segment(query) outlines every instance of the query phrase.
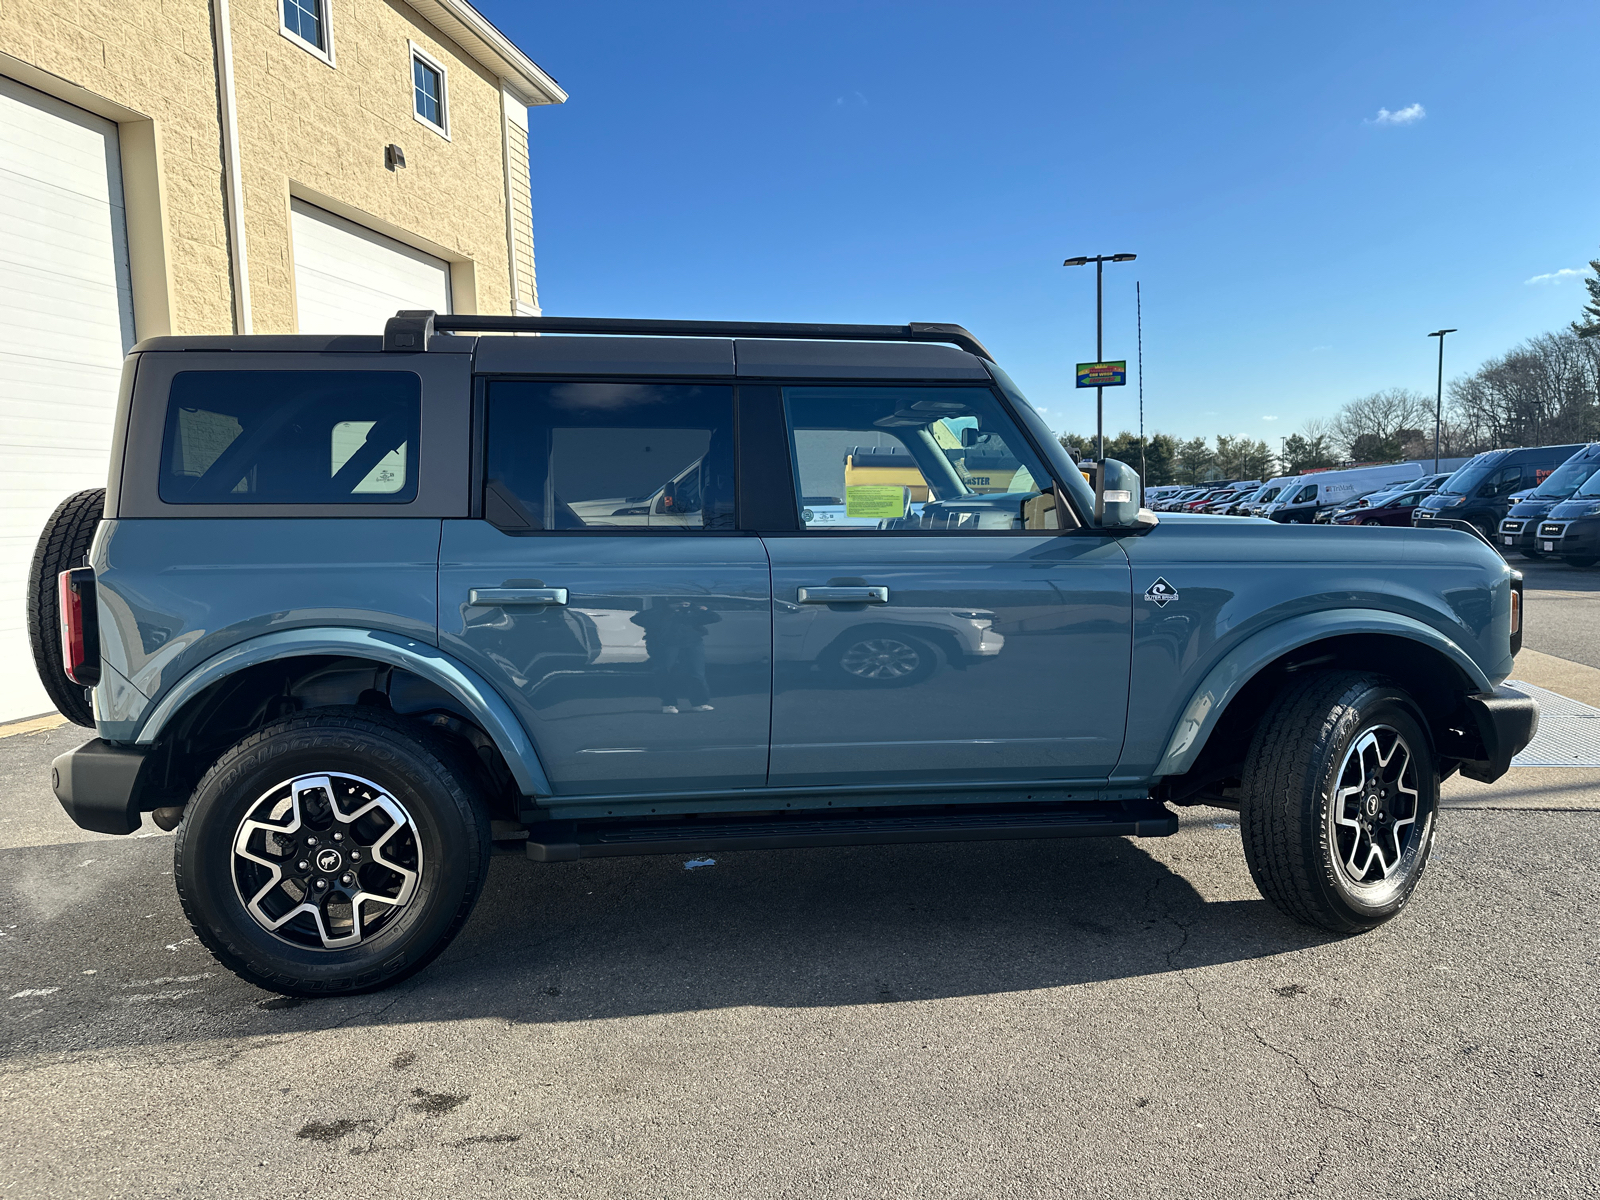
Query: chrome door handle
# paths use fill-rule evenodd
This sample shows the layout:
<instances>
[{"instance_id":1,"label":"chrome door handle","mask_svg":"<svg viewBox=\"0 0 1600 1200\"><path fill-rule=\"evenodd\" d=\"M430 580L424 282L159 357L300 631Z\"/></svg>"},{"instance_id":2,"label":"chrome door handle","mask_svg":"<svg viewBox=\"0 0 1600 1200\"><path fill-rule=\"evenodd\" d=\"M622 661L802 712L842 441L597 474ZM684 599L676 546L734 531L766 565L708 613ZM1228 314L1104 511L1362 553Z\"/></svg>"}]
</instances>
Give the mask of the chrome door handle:
<instances>
[{"instance_id":1,"label":"chrome door handle","mask_svg":"<svg viewBox=\"0 0 1600 1200\"><path fill-rule=\"evenodd\" d=\"M815 586L798 588L798 603L872 603L887 604L889 600L889 588L882 586Z\"/></svg>"},{"instance_id":2,"label":"chrome door handle","mask_svg":"<svg viewBox=\"0 0 1600 1200\"><path fill-rule=\"evenodd\" d=\"M566 605L568 601L568 589L562 588L477 588L469 590L469 603L474 606L491 607L522 606Z\"/></svg>"}]
</instances>

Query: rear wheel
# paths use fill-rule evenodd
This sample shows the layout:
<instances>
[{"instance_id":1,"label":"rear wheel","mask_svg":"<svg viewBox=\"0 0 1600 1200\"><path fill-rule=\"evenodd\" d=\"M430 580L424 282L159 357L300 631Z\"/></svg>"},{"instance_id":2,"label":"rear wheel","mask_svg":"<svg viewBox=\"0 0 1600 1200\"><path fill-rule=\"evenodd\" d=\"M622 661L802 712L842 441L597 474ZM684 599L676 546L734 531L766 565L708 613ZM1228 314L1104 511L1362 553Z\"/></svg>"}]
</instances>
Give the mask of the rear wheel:
<instances>
[{"instance_id":1,"label":"rear wheel","mask_svg":"<svg viewBox=\"0 0 1600 1200\"><path fill-rule=\"evenodd\" d=\"M183 907L198 937L225 966L255 985L297 997L376 990L412 975L441 953L464 924L481 890L491 846L485 807L470 794L466 769L456 767L449 746L399 718L366 710L330 709L282 720L246 738L224 754L197 786L176 836L174 874Z\"/></svg>"},{"instance_id":2,"label":"rear wheel","mask_svg":"<svg viewBox=\"0 0 1600 1200\"><path fill-rule=\"evenodd\" d=\"M1435 834L1439 781L1429 736L1407 694L1377 676L1331 671L1301 681L1279 697L1262 721L1247 757L1242 783L1241 821L1246 859L1261 894L1286 914L1305 923L1339 933L1368 931L1402 910L1425 869Z\"/></svg>"},{"instance_id":3,"label":"rear wheel","mask_svg":"<svg viewBox=\"0 0 1600 1200\"><path fill-rule=\"evenodd\" d=\"M83 566L95 532L104 512L105 492L103 488L80 491L63 500L47 520L31 562L26 596L27 624L35 668L51 703L70 721L90 728L96 723L86 689L68 678L63 667L57 578L61 571Z\"/></svg>"}]
</instances>

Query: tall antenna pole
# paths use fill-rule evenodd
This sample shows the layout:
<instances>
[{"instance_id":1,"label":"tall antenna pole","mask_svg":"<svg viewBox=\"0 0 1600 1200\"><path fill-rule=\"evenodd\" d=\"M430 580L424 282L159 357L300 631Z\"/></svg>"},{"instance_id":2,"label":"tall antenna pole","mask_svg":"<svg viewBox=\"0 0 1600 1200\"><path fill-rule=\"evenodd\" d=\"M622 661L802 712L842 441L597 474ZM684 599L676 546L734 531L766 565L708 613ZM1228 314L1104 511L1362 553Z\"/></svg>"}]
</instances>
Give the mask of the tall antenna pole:
<instances>
[{"instance_id":1,"label":"tall antenna pole","mask_svg":"<svg viewBox=\"0 0 1600 1200\"><path fill-rule=\"evenodd\" d=\"M1142 295L1140 282L1136 281L1137 368L1138 376L1139 408L1140 474L1141 486L1147 486L1145 444L1142 373Z\"/></svg>"}]
</instances>

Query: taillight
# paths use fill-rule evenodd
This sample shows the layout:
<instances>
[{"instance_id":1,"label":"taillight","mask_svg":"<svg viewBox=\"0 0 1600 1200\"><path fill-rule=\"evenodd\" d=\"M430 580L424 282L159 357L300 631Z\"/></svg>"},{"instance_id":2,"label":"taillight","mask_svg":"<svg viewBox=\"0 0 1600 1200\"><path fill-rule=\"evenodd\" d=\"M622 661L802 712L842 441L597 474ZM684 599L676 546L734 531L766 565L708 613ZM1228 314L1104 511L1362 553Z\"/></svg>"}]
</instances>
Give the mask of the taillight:
<instances>
[{"instance_id":1,"label":"taillight","mask_svg":"<svg viewBox=\"0 0 1600 1200\"><path fill-rule=\"evenodd\" d=\"M1513 655L1519 652L1522 644L1523 620L1523 577L1521 573L1513 571L1510 586L1510 603L1509 618L1510 648Z\"/></svg>"},{"instance_id":2,"label":"taillight","mask_svg":"<svg viewBox=\"0 0 1600 1200\"><path fill-rule=\"evenodd\" d=\"M58 594L63 668L69 679L80 686L91 687L99 683L100 661L93 570L89 568L75 568L61 572L58 577Z\"/></svg>"}]
</instances>

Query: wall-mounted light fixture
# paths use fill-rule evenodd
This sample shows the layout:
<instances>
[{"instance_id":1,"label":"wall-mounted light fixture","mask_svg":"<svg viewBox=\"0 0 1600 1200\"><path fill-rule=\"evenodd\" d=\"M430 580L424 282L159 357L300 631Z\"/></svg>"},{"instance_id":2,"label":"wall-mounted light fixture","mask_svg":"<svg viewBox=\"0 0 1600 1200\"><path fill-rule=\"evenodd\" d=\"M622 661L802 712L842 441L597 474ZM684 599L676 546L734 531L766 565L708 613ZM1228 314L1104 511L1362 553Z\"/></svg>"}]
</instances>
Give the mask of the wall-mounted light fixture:
<instances>
[{"instance_id":1,"label":"wall-mounted light fixture","mask_svg":"<svg viewBox=\"0 0 1600 1200\"><path fill-rule=\"evenodd\" d=\"M397 144L390 143L384 147L384 163L386 168L391 171L406 168L406 162L403 149Z\"/></svg>"}]
</instances>

